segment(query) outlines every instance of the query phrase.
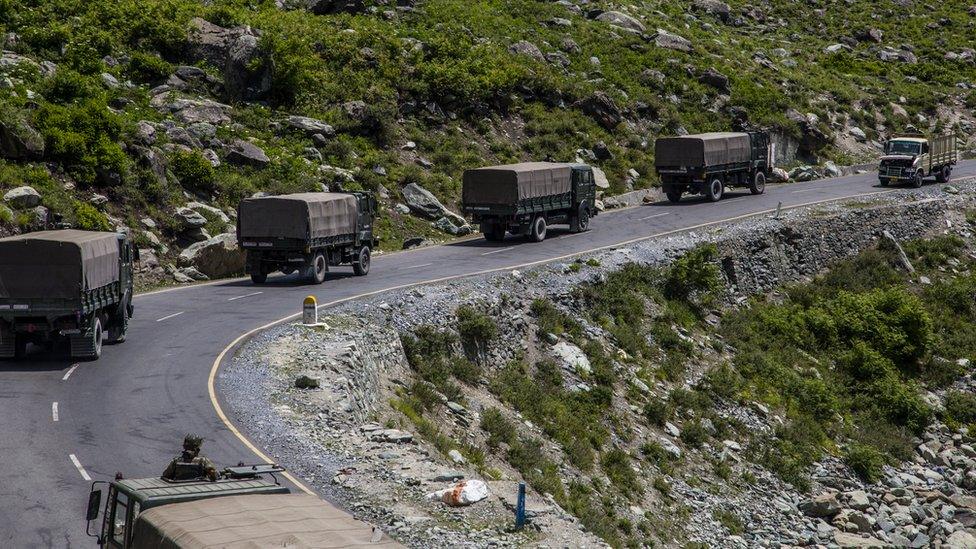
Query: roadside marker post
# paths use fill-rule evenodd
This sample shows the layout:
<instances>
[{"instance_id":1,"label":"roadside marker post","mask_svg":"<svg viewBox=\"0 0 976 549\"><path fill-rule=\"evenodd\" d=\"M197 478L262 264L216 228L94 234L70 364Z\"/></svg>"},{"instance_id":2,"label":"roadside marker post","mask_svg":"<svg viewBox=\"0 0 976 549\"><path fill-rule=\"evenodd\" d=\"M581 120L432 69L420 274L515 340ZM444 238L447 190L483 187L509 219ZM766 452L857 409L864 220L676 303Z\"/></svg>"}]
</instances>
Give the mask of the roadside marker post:
<instances>
[{"instance_id":1,"label":"roadside marker post","mask_svg":"<svg viewBox=\"0 0 976 549\"><path fill-rule=\"evenodd\" d=\"M317 311L318 307L316 298L310 295L305 298L303 302L303 324L310 326L318 325Z\"/></svg>"},{"instance_id":2,"label":"roadside marker post","mask_svg":"<svg viewBox=\"0 0 976 549\"><path fill-rule=\"evenodd\" d=\"M515 512L516 530L520 530L524 528L526 520L526 503L525 499L526 495L526 484L523 482L519 482L518 489L517 503Z\"/></svg>"}]
</instances>

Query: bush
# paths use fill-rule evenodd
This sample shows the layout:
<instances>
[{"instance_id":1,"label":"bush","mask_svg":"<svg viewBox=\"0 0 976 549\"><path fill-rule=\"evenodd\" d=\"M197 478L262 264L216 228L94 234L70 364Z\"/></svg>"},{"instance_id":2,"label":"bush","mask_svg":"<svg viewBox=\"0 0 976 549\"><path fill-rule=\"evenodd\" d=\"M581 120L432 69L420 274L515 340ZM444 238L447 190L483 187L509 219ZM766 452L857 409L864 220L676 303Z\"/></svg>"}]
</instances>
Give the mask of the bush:
<instances>
[{"instance_id":1,"label":"bush","mask_svg":"<svg viewBox=\"0 0 976 549\"><path fill-rule=\"evenodd\" d=\"M681 430L680 437L684 443L693 448L699 448L707 441L709 437L708 433L699 421L690 421L685 423L685 424Z\"/></svg>"},{"instance_id":2,"label":"bush","mask_svg":"<svg viewBox=\"0 0 976 549\"><path fill-rule=\"evenodd\" d=\"M480 426L482 430L489 434L487 441L487 445L491 448L496 449L503 443L511 445L516 437L516 428L497 408L491 407L484 410L481 415Z\"/></svg>"},{"instance_id":3,"label":"bush","mask_svg":"<svg viewBox=\"0 0 976 549\"><path fill-rule=\"evenodd\" d=\"M201 154L195 151L189 151L177 150L172 157L171 166L172 172L183 186L188 189L211 194L216 188L216 173L211 162Z\"/></svg>"},{"instance_id":4,"label":"bush","mask_svg":"<svg viewBox=\"0 0 976 549\"><path fill-rule=\"evenodd\" d=\"M113 229L106 216L100 212L91 204L80 202L76 202L74 212L77 229L96 231L112 231Z\"/></svg>"},{"instance_id":5,"label":"bush","mask_svg":"<svg viewBox=\"0 0 976 549\"><path fill-rule=\"evenodd\" d=\"M966 425L976 422L976 395L959 391L954 390L946 392L945 401L945 417L959 425Z\"/></svg>"},{"instance_id":6,"label":"bush","mask_svg":"<svg viewBox=\"0 0 976 549\"><path fill-rule=\"evenodd\" d=\"M492 319L487 315L468 305L465 305L458 308L456 312L458 320L458 330L463 344L477 348L482 348L490 341L496 337L498 332L498 328Z\"/></svg>"},{"instance_id":7,"label":"bush","mask_svg":"<svg viewBox=\"0 0 976 549\"><path fill-rule=\"evenodd\" d=\"M720 272L716 262L717 250L714 245L704 245L693 249L677 260L665 271L662 282L662 292L666 298L688 303L693 296L708 296L717 290L720 285Z\"/></svg>"},{"instance_id":8,"label":"bush","mask_svg":"<svg viewBox=\"0 0 976 549\"><path fill-rule=\"evenodd\" d=\"M532 303L530 309L532 313L536 318L540 332L560 335L567 333L572 336L577 337L581 335L582 331L579 323L555 307L552 302L544 299L535 299Z\"/></svg>"},{"instance_id":9,"label":"bush","mask_svg":"<svg viewBox=\"0 0 976 549\"><path fill-rule=\"evenodd\" d=\"M601 460L601 464L604 472L609 479L613 487L629 499L633 499L643 494L643 488L637 477L636 473L630 464L631 458L629 454L623 450L618 448L614 448L606 453Z\"/></svg>"},{"instance_id":10,"label":"bush","mask_svg":"<svg viewBox=\"0 0 976 549\"><path fill-rule=\"evenodd\" d=\"M644 410L644 416L651 425L662 426L669 420L673 414L673 408L668 401L657 399L652 397L645 405Z\"/></svg>"},{"instance_id":11,"label":"bush","mask_svg":"<svg viewBox=\"0 0 976 549\"><path fill-rule=\"evenodd\" d=\"M870 446L855 443L848 446L844 454L845 463L863 480L870 483L874 483L880 480L885 460L884 454Z\"/></svg>"},{"instance_id":12,"label":"bush","mask_svg":"<svg viewBox=\"0 0 976 549\"><path fill-rule=\"evenodd\" d=\"M172 65L157 56L137 51L131 54L131 58L127 67L127 73L135 82L150 83L154 83L166 79L173 71Z\"/></svg>"}]
</instances>

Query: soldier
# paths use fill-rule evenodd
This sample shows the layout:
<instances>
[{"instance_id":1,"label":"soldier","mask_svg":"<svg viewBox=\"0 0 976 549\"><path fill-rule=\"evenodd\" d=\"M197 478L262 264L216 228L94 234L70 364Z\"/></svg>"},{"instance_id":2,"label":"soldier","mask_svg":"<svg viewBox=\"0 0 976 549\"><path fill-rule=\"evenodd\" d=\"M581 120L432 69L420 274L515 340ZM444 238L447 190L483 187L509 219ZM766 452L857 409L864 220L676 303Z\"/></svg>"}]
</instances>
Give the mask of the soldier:
<instances>
[{"instance_id":1,"label":"soldier","mask_svg":"<svg viewBox=\"0 0 976 549\"><path fill-rule=\"evenodd\" d=\"M188 433L183 442L183 450L180 456L173 459L162 474L162 478L168 480L181 481L205 478L215 482L218 478L216 466L209 458L200 455L203 438Z\"/></svg>"}]
</instances>

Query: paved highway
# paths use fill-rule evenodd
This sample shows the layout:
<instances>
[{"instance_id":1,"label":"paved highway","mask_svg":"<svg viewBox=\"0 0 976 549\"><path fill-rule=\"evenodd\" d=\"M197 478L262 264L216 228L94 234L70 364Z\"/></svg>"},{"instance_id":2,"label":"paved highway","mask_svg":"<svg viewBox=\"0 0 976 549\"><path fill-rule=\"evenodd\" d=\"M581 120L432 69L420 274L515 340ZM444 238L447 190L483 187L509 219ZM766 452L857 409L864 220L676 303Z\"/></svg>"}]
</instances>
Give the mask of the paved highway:
<instances>
[{"instance_id":1,"label":"paved highway","mask_svg":"<svg viewBox=\"0 0 976 549\"><path fill-rule=\"evenodd\" d=\"M55 356L37 356L0 366L0 547L92 547L83 519L90 479L110 479L119 471L128 477L155 476L178 451L184 433L193 432L206 436L204 451L221 466L260 459L218 414L210 394L211 367L233 355L226 349L244 334L298 312L302 298L312 293L322 305L413 284L550 261L574 254L775 210L778 203L788 208L882 192L905 192L878 186L875 173L787 185L770 185L761 197L740 191L713 205L690 197L675 205L663 202L603 214L593 219L589 233L575 234L553 230L546 241L535 245L512 237L501 243L488 243L481 239L375 257L369 277L353 277L350 268L337 268L322 286L303 285L292 277L273 277L262 287L240 280L188 287L137 296L127 343L106 348L100 361L77 364ZM976 160L958 164L953 180L976 175Z\"/></svg>"}]
</instances>

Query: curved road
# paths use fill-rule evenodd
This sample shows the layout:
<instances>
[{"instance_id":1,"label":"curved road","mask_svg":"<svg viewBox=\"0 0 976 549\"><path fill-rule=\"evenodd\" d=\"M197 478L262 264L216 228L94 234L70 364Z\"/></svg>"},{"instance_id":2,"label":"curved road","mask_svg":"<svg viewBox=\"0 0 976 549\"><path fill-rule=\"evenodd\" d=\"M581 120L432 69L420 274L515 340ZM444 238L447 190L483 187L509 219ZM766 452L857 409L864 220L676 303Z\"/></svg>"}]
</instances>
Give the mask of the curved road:
<instances>
[{"instance_id":1,"label":"curved road","mask_svg":"<svg viewBox=\"0 0 976 549\"><path fill-rule=\"evenodd\" d=\"M0 547L92 547L83 518L89 483L86 478L106 480L123 471L126 477L155 476L177 452L184 433L193 432L206 436L204 451L221 466L259 459L216 414L207 383L215 360L233 355L223 351L243 334L300 311L301 299L312 293L324 304L412 284L551 261L566 256L774 210L781 201L784 209L881 192L902 192L878 186L875 173L787 185L770 185L761 197L738 192L715 204L688 198L675 206L665 202L605 213L595 218L588 233L574 234L553 230L545 242L533 245L511 237L502 243L488 243L481 239L375 257L369 277L353 277L349 268L338 268L322 286L303 285L290 277L271 278L265 286L237 280L138 295L127 343L106 348L100 361L75 364L59 357L41 356L0 365L0 466L6 471L0 478ZM959 163L953 180L976 175L976 160Z\"/></svg>"}]
</instances>

